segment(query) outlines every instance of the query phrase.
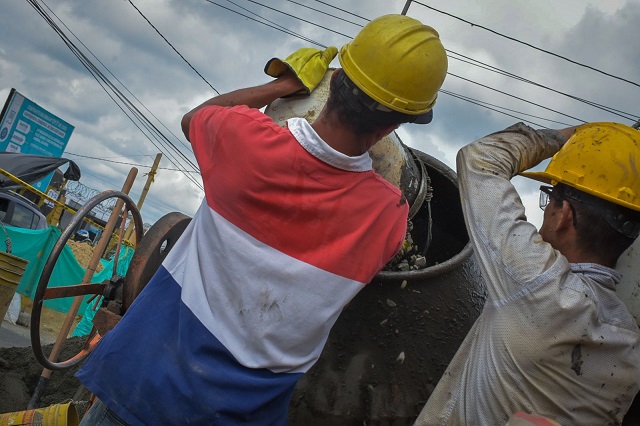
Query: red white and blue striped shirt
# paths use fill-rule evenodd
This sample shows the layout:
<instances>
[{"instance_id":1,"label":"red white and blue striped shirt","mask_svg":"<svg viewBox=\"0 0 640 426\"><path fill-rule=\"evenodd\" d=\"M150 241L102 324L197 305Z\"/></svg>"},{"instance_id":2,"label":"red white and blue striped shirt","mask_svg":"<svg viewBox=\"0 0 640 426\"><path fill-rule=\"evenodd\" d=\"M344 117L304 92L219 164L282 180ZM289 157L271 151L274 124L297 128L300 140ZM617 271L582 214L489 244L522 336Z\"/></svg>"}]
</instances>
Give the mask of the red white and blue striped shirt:
<instances>
[{"instance_id":1,"label":"red white and blue striped shirt","mask_svg":"<svg viewBox=\"0 0 640 426\"><path fill-rule=\"evenodd\" d=\"M344 306L362 289L399 249L405 236L408 207L399 190L372 171L370 156L349 157L330 148L304 119L290 119L285 129L260 112L243 106L230 108L213 106L200 109L191 120L190 137L203 179L206 196L199 210L160 268L115 329L103 339L77 375L85 385L122 418L132 423L163 424L285 424L288 406L296 382L318 359L330 330Z\"/></svg>"}]
</instances>

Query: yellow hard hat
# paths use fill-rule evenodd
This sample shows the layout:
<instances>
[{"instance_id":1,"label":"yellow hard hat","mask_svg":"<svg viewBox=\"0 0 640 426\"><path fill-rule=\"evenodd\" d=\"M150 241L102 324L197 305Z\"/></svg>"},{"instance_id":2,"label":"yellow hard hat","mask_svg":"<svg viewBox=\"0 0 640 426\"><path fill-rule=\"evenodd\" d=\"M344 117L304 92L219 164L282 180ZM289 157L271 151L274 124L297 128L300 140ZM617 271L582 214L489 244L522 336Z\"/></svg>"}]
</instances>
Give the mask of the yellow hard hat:
<instances>
[{"instance_id":1,"label":"yellow hard hat","mask_svg":"<svg viewBox=\"0 0 640 426\"><path fill-rule=\"evenodd\" d=\"M597 122L583 125L578 128L565 144L552 158L544 172L524 172L520 175L554 185L562 183L587 193L630 209L640 211L640 131L625 125L608 122Z\"/></svg>"},{"instance_id":2,"label":"yellow hard hat","mask_svg":"<svg viewBox=\"0 0 640 426\"><path fill-rule=\"evenodd\" d=\"M415 19L402 15L385 15L371 21L359 32L351 42L342 47L339 54L339 61L344 71L353 83L375 101L392 110L411 115L420 115L430 112L436 101L438 91L444 82L447 70L447 58L445 50L440 41L437 31Z\"/></svg>"}]
</instances>

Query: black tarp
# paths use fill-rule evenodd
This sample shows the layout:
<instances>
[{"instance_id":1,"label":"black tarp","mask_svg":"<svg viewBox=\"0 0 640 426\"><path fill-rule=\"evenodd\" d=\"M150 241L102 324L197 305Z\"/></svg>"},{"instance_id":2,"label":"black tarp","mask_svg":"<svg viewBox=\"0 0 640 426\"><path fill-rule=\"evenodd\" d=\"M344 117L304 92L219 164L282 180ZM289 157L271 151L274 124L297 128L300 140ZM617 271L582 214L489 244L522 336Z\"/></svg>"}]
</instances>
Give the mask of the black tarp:
<instances>
[{"instance_id":1,"label":"black tarp","mask_svg":"<svg viewBox=\"0 0 640 426\"><path fill-rule=\"evenodd\" d=\"M33 184L39 181L58 168L68 163L69 167L64 174L64 178L69 180L78 181L81 176L80 169L76 163L71 160L63 158L36 155L7 152L0 152L0 168L28 183ZM7 177L0 173L0 188L7 189L13 189L21 187Z\"/></svg>"}]
</instances>

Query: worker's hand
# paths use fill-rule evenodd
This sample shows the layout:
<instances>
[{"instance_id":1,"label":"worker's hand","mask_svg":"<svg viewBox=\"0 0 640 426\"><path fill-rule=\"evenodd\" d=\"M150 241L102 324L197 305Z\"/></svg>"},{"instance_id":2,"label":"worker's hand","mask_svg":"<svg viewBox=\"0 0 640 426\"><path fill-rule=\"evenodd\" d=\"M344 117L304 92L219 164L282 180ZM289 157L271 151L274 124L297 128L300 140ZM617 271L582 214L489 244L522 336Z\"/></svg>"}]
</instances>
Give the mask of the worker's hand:
<instances>
[{"instance_id":1,"label":"worker's hand","mask_svg":"<svg viewBox=\"0 0 640 426\"><path fill-rule=\"evenodd\" d=\"M276 58L269 60L264 69L265 73L273 77L279 77L289 70L293 72L299 81L303 84L304 88L294 94L305 94L309 95L322 80L327 70L329 65L338 52L337 47L331 46L323 51L315 48L302 48L289 55L284 61L280 59Z\"/></svg>"}]
</instances>

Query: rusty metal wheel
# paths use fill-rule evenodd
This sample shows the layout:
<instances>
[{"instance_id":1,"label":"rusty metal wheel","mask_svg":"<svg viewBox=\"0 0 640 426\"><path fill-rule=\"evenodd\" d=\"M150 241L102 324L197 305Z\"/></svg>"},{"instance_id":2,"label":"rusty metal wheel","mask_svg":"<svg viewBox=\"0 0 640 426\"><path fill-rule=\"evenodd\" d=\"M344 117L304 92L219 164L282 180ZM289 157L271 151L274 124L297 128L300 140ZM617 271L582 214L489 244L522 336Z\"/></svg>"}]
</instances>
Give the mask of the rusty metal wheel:
<instances>
[{"instance_id":1,"label":"rusty metal wheel","mask_svg":"<svg viewBox=\"0 0 640 426\"><path fill-rule=\"evenodd\" d=\"M87 338L83 347L77 354L66 360L58 362L49 359L43 352L40 335L40 327L43 304L45 300L88 295L89 294L102 295L110 284L109 282L97 284L81 284L48 288L49 281L54 268L63 249L75 230L86 216L99 204L110 198L118 198L124 202L126 211L130 212L135 228L136 242L142 241L143 229L142 218L135 202L125 193L113 190L109 190L96 195L90 200L78 211L62 233L51 252L45 264L35 293L31 315L31 327L30 331L32 347L35 357L42 366L50 370L60 370L72 367L83 360L97 344L100 338L94 328ZM120 232L116 252L118 252L121 245L123 232ZM62 328L68 326L66 321ZM52 353L54 359L58 354Z\"/></svg>"},{"instance_id":2,"label":"rusty metal wheel","mask_svg":"<svg viewBox=\"0 0 640 426\"><path fill-rule=\"evenodd\" d=\"M137 246L125 278L125 285L123 289L123 306L125 311L130 307L134 300L150 280L191 221L191 217L179 212L171 212L161 218L145 233L144 237Z\"/></svg>"}]
</instances>

